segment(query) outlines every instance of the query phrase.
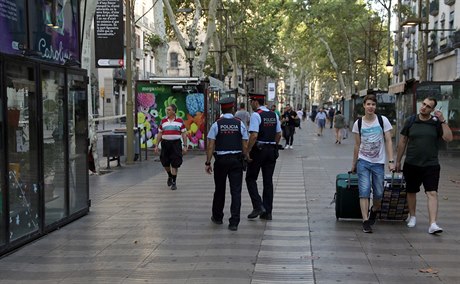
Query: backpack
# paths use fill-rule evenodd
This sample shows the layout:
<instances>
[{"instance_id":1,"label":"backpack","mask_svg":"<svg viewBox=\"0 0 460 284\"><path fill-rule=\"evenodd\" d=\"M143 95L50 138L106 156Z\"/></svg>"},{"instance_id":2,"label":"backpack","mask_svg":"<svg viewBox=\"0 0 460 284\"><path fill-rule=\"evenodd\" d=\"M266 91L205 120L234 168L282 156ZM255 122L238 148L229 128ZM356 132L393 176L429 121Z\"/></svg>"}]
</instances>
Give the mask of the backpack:
<instances>
[{"instance_id":1,"label":"backpack","mask_svg":"<svg viewBox=\"0 0 460 284\"><path fill-rule=\"evenodd\" d=\"M383 133L384 131L384 125L383 120L381 115L377 114L376 114L380 125L382 129ZM361 135L362 119L362 118L361 116L358 120L358 126L360 137ZM415 122L415 119L414 120Z\"/></svg>"}]
</instances>

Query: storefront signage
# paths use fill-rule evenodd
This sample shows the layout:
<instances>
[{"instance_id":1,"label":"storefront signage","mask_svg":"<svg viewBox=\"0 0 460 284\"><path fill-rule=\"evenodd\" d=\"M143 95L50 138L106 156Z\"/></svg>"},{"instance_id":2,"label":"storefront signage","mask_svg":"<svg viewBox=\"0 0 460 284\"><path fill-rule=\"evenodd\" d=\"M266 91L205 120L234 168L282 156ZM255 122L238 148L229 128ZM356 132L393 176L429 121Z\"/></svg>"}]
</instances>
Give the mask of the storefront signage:
<instances>
[{"instance_id":1,"label":"storefront signage","mask_svg":"<svg viewBox=\"0 0 460 284\"><path fill-rule=\"evenodd\" d=\"M11 54L17 54L22 52L27 45L27 36L25 0L0 0L0 52Z\"/></svg>"},{"instance_id":2,"label":"storefront signage","mask_svg":"<svg viewBox=\"0 0 460 284\"><path fill-rule=\"evenodd\" d=\"M115 68L123 66L124 42L123 37L124 33L123 10L123 4L121 0L98 0L95 16L95 49L96 67L101 68Z\"/></svg>"},{"instance_id":3,"label":"storefront signage","mask_svg":"<svg viewBox=\"0 0 460 284\"><path fill-rule=\"evenodd\" d=\"M36 53L34 55L46 60L61 64L64 64L69 61L80 62L80 54L78 26L78 18L79 14L78 9L78 1L51 0L47 1L36 0L34 1L29 1L29 26L31 38L31 45ZM36 13L36 11L41 11L41 13Z\"/></svg>"}]
</instances>

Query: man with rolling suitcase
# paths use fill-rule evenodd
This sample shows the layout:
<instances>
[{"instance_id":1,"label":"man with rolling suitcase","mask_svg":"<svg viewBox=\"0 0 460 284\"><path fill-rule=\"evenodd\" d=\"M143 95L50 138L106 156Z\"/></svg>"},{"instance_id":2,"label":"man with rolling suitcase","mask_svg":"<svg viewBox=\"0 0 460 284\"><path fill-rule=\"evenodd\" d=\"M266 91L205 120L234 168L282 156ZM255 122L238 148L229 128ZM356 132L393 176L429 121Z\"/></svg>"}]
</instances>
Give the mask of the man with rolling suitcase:
<instances>
[{"instance_id":1,"label":"man with rolling suitcase","mask_svg":"<svg viewBox=\"0 0 460 284\"><path fill-rule=\"evenodd\" d=\"M365 115L354 123L352 132L355 133L355 142L353 160L351 171L358 173L358 184L361 214L363 219L362 227L364 233L372 233L372 225L374 224L377 214L380 209L384 186L384 181L386 156L388 156L388 167L390 171L394 171L395 167L393 159L393 152L391 131L392 127L388 119L375 113L377 101L375 95L366 95L363 100ZM373 195L373 206L369 212L369 201L371 190Z\"/></svg>"}]
</instances>

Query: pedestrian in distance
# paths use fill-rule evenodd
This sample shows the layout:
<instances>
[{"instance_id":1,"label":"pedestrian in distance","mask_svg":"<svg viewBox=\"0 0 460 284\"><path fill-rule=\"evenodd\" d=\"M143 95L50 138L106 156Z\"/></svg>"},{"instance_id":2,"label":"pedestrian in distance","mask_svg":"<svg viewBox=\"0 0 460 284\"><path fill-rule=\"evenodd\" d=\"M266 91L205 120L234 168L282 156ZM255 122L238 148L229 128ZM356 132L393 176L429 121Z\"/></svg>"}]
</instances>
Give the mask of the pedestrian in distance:
<instances>
[{"instance_id":1,"label":"pedestrian in distance","mask_svg":"<svg viewBox=\"0 0 460 284\"><path fill-rule=\"evenodd\" d=\"M343 115L342 115L340 111L337 111L335 115L334 116L334 126L336 141L335 143L337 144L341 144L342 138L342 130L345 126L345 119Z\"/></svg>"},{"instance_id":2,"label":"pedestrian in distance","mask_svg":"<svg viewBox=\"0 0 460 284\"><path fill-rule=\"evenodd\" d=\"M230 215L228 229L233 231L237 230L240 220L241 197L242 187L244 160L247 154L248 133L245 124L239 119L233 116L235 98L228 97L219 101L223 115L220 119L213 123L207 137L207 149L206 153L207 157L205 164L205 171L209 174L213 174L213 167L210 165L213 155L215 159L214 166L214 177L215 189L213 197L211 221L216 224L222 224L224 215L223 211L225 203L226 181L229 180L231 197Z\"/></svg>"},{"instance_id":3,"label":"pedestrian in distance","mask_svg":"<svg viewBox=\"0 0 460 284\"><path fill-rule=\"evenodd\" d=\"M275 112L279 119L280 117L281 119L281 115L279 111L276 106L277 105L272 105L271 107L271 111Z\"/></svg>"},{"instance_id":4,"label":"pedestrian in distance","mask_svg":"<svg viewBox=\"0 0 460 284\"><path fill-rule=\"evenodd\" d=\"M284 127L284 137L286 141L285 149L293 149L293 145L292 147L295 131L295 120L298 119L297 113L293 110L289 104L287 104L281 118L281 122L283 123Z\"/></svg>"},{"instance_id":5,"label":"pedestrian in distance","mask_svg":"<svg viewBox=\"0 0 460 284\"><path fill-rule=\"evenodd\" d=\"M330 107L327 114L328 118L330 122L330 127L332 130L333 126L333 121L335 113L335 112L334 108Z\"/></svg>"},{"instance_id":6,"label":"pedestrian in distance","mask_svg":"<svg viewBox=\"0 0 460 284\"><path fill-rule=\"evenodd\" d=\"M420 191L420 186L423 184L428 203L429 224L428 233L433 234L441 233L443 229L437 225L438 201L438 190L440 174L440 166L438 156L440 139L449 142L453 140L452 132L440 110L434 110L437 105L437 100L433 97L427 97L423 101L418 114L408 118L405 123L400 133L401 134L397 149L396 170L400 172L402 156L406 153L404 163L402 170L406 182L407 198L409 210L409 216L407 226L411 228L416 226L416 193Z\"/></svg>"},{"instance_id":7,"label":"pedestrian in distance","mask_svg":"<svg viewBox=\"0 0 460 284\"><path fill-rule=\"evenodd\" d=\"M302 119L303 115L304 115L302 110L303 109L299 108L296 113L297 113L297 119L300 120L296 123L299 125L298 128L301 129L301 124L300 119Z\"/></svg>"},{"instance_id":8,"label":"pedestrian in distance","mask_svg":"<svg viewBox=\"0 0 460 284\"><path fill-rule=\"evenodd\" d=\"M281 138L281 131L280 122L275 113L267 109L264 105L265 94L250 94L251 106L254 111L251 116L249 130L248 153L247 158L248 162L248 166L246 174L246 183L253 207L253 211L248 215L248 219L253 219L259 217L265 220L272 220L273 194L273 175L278 155L278 145ZM258 175L262 169L263 187L262 199L259 194L257 183Z\"/></svg>"},{"instance_id":9,"label":"pedestrian in distance","mask_svg":"<svg viewBox=\"0 0 460 284\"><path fill-rule=\"evenodd\" d=\"M351 171L358 173L358 183L360 203L360 207L363 221L362 226L363 232L368 233L372 233L372 225L374 225L377 215L380 210L384 187L384 183L386 156L388 156L388 169L393 172L395 168L393 157L392 135L391 134L392 127L388 119L375 113L377 102L375 95L366 95L363 100L363 105L365 112L364 116L355 121L352 131L355 135L355 142L352 166ZM372 188L373 198L373 205L369 211L369 200Z\"/></svg>"},{"instance_id":10,"label":"pedestrian in distance","mask_svg":"<svg viewBox=\"0 0 460 284\"><path fill-rule=\"evenodd\" d=\"M183 155L187 153L187 143L186 128L182 119L176 116L177 106L173 104L171 104L166 107L167 116L161 120L158 131L154 152L159 153L159 146L161 142L160 160L164 168L168 175L167 184L171 190L176 190L177 188L176 182L178 170L183 161Z\"/></svg>"},{"instance_id":11,"label":"pedestrian in distance","mask_svg":"<svg viewBox=\"0 0 460 284\"><path fill-rule=\"evenodd\" d=\"M246 128L247 128L249 124L250 116L249 112L246 110L245 105L244 103L240 103L239 108L239 109L235 114L234 116L239 119L244 123Z\"/></svg>"},{"instance_id":12,"label":"pedestrian in distance","mask_svg":"<svg viewBox=\"0 0 460 284\"><path fill-rule=\"evenodd\" d=\"M327 115L323 108L320 108L315 117L315 121L317 125L317 134L318 136L322 136L323 130L325 128L326 124Z\"/></svg>"}]
</instances>

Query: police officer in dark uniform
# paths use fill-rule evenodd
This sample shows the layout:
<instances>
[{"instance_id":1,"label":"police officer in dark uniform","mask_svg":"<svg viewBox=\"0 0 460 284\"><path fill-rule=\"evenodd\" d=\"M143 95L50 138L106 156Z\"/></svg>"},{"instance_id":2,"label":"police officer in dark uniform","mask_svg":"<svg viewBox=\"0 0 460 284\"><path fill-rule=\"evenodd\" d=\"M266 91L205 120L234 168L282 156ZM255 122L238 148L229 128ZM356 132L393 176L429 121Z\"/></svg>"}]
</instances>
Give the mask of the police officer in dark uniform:
<instances>
[{"instance_id":1,"label":"police officer in dark uniform","mask_svg":"<svg viewBox=\"0 0 460 284\"><path fill-rule=\"evenodd\" d=\"M281 129L279 117L276 113L266 108L264 104L265 94L250 94L251 106L254 111L251 116L249 130L248 155L247 157L248 165L246 176L246 183L253 207L253 211L248 215L248 219L253 219L259 216L265 220L272 220L273 188L273 174L278 156L278 145L281 138ZM259 194L257 184L257 180L260 170L262 170L263 184L263 190L262 199Z\"/></svg>"},{"instance_id":2,"label":"police officer in dark uniform","mask_svg":"<svg viewBox=\"0 0 460 284\"><path fill-rule=\"evenodd\" d=\"M235 99L230 96L219 101L223 115L217 121L213 123L207 137L207 159L205 163L205 171L210 174L213 172L211 161L213 155L215 159L214 166L214 174L215 190L213 200L211 221L216 224L222 224L225 199L226 184L227 176L230 184L230 191L232 199L230 208L231 216L229 220L228 230L237 231L240 220L241 197L243 173L243 160L246 155L248 137L248 133L244 123L233 115Z\"/></svg>"}]
</instances>

